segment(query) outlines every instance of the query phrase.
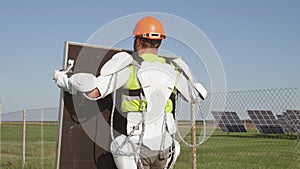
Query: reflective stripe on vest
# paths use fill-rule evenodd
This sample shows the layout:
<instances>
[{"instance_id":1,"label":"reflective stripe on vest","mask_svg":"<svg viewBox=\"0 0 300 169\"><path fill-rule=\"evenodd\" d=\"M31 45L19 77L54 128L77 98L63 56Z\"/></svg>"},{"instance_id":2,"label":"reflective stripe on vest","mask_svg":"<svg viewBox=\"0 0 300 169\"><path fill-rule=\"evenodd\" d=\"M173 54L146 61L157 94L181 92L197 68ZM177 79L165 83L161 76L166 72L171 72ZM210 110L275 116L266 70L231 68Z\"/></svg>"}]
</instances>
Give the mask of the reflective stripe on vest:
<instances>
[{"instance_id":1,"label":"reflective stripe on vest","mask_svg":"<svg viewBox=\"0 0 300 169\"><path fill-rule=\"evenodd\" d=\"M144 106L145 111L147 107L147 102L145 99L143 104L142 101L140 98L140 96L127 96L123 94L122 96L121 111L124 112L142 112L143 110L142 104ZM168 99L165 108L165 112L170 113L172 112L173 108L173 104L171 99Z\"/></svg>"},{"instance_id":2,"label":"reflective stripe on vest","mask_svg":"<svg viewBox=\"0 0 300 169\"><path fill-rule=\"evenodd\" d=\"M131 73L130 71L130 76L128 81L124 89L129 90L128 93L123 93L121 97L122 102L121 105L121 111L124 112L142 112L143 110L142 106L144 104L145 111L147 107L147 103L145 99L143 104L141 99L140 96L141 89L140 91L140 85L136 75L136 70L137 70L133 65L129 66ZM140 56L144 61L153 62L157 62L166 63L165 59L156 55L152 54L143 54ZM173 108L173 104L171 99L168 99L165 108L165 112L170 113L172 112ZM136 90L140 92L130 92L133 91ZM131 93L136 93L134 94L129 94Z\"/></svg>"}]
</instances>

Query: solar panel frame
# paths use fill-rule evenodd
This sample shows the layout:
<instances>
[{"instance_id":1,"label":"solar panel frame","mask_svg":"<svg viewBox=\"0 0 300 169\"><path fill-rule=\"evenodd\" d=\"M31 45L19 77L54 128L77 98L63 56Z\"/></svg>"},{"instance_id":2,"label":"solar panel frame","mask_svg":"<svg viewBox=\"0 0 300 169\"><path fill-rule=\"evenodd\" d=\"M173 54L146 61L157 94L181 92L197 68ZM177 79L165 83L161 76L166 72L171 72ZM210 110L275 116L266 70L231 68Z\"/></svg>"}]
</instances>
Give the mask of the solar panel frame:
<instances>
[{"instance_id":1,"label":"solar panel frame","mask_svg":"<svg viewBox=\"0 0 300 169\"><path fill-rule=\"evenodd\" d=\"M247 110L249 116L257 130L262 134L283 134L284 132L279 122L273 114L272 111L266 110Z\"/></svg>"},{"instance_id":2,"label":"solar panel frame","mask_svg":"<svg viewBox=\"0 0 300 169\"><path fill-rule=\"evenodd\" d=\"M300 134L300 110L286 110L286 113L288 117L289 117L294 130L299 134Z\"/></svg>"},{"instance_id":3,"label":"solar panel frame","mask_svg":"<svg viewBox=\"0 0 300 169\"><path fill-rule=\"evenodd\" d=\"M226 133L233 132L247 132L247 131L241 121L236 112L220 111L211 111L211 112L213 116L217 122L218 123L218 127L220 128L222 132L228 132Z\"/></svg>"},{"instance_id":4,"label":"solar panel frame","mask_svg":"<svg viewBox=\"0 0 300 169\"><path fill-rule=\"evenodd\" d=\"M286 113L287 112L283 112L283 114L277 114L276 116L282 127L285 132L290 133L296 132L294 129L293 124L292 126L291 122L288 117Z\"/></svg>"}]
</instances>

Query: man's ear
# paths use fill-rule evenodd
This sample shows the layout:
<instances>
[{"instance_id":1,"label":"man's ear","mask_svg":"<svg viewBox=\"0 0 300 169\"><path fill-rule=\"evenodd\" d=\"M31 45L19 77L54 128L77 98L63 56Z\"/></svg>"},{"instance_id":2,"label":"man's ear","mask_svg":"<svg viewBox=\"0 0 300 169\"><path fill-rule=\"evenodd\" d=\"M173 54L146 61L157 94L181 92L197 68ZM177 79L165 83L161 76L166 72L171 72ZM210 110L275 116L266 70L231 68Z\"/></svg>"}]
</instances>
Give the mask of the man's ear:
<instances>
[{"instance_id":1,"label":"man's ear","mask_svg":"<svg viewBox=\"0 0 300 169\"><path fill-rule=\"evenodd\" d=\"M136 46L137 50L140 50L140 47L141 41L138 37L136 40Z\"/></svg>"},{"instance_id":2,"label":"man's ear","mask_svg":"<svg viewBox=\"0 0 300 169\"><path fill-rule=\"evenodd\" d=\"M137 38L134 40L134 51L138 51L139 50L140 40L141 39Z\"/></svg>"}]
</instances>

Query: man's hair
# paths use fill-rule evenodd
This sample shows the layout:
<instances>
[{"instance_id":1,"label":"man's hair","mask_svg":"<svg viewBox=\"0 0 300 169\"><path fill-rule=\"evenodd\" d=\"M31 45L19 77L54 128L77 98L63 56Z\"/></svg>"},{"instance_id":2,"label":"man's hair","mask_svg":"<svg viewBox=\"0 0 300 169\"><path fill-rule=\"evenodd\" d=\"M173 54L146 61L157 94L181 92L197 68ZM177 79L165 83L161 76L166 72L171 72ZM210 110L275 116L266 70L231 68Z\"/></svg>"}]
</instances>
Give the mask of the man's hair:
<instances>
[{"instance_id":1,"label":"man's hair","mask_svg":"<svg viewBox=\"0 0 300 169\"><path fill-rule=\"evenodd\" d=\"M142 48L159 48L161 44L161 41L163 40L157 40L149 39L141 37L135 37L138 38L141 40L141 44Z\"/></svg>"}]
</instances>

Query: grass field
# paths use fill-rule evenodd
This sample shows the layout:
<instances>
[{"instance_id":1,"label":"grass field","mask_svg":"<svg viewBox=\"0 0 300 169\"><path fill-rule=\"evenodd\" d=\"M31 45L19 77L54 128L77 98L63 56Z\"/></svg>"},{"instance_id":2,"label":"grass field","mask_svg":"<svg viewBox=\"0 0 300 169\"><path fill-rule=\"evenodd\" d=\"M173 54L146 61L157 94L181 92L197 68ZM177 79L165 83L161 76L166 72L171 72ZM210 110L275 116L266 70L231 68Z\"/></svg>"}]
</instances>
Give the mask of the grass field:
<instances>
[{"instance_id":1,"label":"grass field","mask_svg":"<svg viewBox=\"0 0 300 169\"><path fill-rule=\"evenodd\" d=\"M300 168L300 143L296 136L291 136L281 135L283 136L273 135L264 136L257 134L257 130L253 129L245 133L231 133L228 135L217 130L210 138L210 139L197 149L197 168L212 168L231 169L235 168L240 169L240 168L247 169L262 168L283 169L281 168L289 169ZM190 153L190 149L183 146L175 169L186 168L191 168L191 163L186 163L187 159L186 155Z\"/></svg>"},{"instance_id":2,"label":"grass field","mask_svg":"<svg viewBox=\"0 0 300 169\"><path fill-rule=\"evenodd\" d=\"M26 164L25 168L32 169L39 169L43 168L48 169L53 169L55 162L57 125L44 125L32 124L32 125L26 125ZM9 124L3 125L2 123L1 128L1 144L0 169L18 169L22 168L22 125Z\"/></svg>"},{"instance_id":3,"label":"grass field","mask_svg":"<svg viewBox=\"0 0 300 169\"><path fill-rule=\"evenodd\" d=\"M222 133L218 130L216 130L207 142L206 142L197 149L197 168L205 168L209 169L214 168L228 169L241 168L245 169L264 168L280 169L282 168L289 169L300 168L300 143L296 135L269 135L265 136L259 135L255 129L248 129L248 133ZM54 168L56 147L56 139L57 125L45 125L32 124L27 125L26 150L26 168L31 169L50 169ZM14 124L1 124L1 144L0 169L20 169L22 164L22 126ZM191 149L183 144L181 147L181 153L174 168L179 169L191 168Z\"/></svg>"}]
</instances>

